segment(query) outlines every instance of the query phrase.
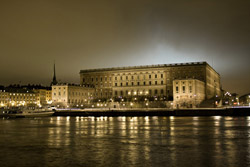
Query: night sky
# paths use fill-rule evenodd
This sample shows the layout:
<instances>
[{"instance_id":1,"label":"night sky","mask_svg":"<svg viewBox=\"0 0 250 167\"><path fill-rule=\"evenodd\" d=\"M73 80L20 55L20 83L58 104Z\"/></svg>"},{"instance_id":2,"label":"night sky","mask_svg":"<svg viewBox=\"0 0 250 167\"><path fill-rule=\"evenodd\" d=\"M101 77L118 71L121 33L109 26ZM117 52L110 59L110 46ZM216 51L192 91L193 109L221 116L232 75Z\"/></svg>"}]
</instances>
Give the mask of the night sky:
<instances>
[{"instance_id":1,"label":"night sky","mask_svg":"<svg viewBox=\"0 0 250 167\"><path fill-rule=\"evenodd\" d=\"M57 77L59 81L79 83L79 73L81 69L126 66L177 63L186 62L207 61L221 76L223 89L241 94L250 93L250 0L244 0L66 0L0 0L0 85L7 85L17 83L25 84L29 83L49 85L53 75L53 62L56 61Z\"/></svg>"}]
</instances>

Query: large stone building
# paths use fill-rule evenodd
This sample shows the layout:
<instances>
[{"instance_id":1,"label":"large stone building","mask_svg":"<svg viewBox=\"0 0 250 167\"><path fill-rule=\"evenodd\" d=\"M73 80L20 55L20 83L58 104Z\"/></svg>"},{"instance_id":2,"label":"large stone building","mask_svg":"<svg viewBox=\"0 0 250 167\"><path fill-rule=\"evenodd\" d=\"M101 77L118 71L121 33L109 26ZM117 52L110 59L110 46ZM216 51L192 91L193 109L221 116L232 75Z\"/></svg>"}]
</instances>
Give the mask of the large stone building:
<instances>
[{"instance_id":1,"label":"large stone building","mask_svg":"<svg viewBox=\"0 0 250 167\"><path fill-rule=\"evenodd\" d=\"M173 85L174 91L173 89L174 101L174 108L190 108L199 107L199 106L205 99L205 83L202 81L195 79L184 79L180 80L178 79L173 81Z\"/></svg>"},{"instance_id":2,"label":"large stone building","mask_svg":"<svg viewBox=\"0 0 250 167\"><path fill-rule=\"evenodd\" d=\"M86 107L90 102L93 98L94 89L86 87L73 84L58 84L56 85L52 85L52 105L54 105L59 108L78 107Z\"/></svg>"},{"instance_id":3,"label":"large stone building","mask_svg":"<svg viewBox=\"0 0 250 167\"><path fill-rule=\"evenodd\" d=\"M220 76L208 63L204 62L196 62L192 63L168 64L140 66L126 67L110 68L94 69L80 70L80 84L87 87L95 88L94 98L104 98L131 97L145 96L150 97L164 97L165 99L170 101L173 100L174 92L173 81L179 79L179 80L188 79L192 79L196 82L200 81L204 83L205 90L204 91L204 99L210 99L216 96L221 96L221 89Z\"/></svg>"}]
</instances>

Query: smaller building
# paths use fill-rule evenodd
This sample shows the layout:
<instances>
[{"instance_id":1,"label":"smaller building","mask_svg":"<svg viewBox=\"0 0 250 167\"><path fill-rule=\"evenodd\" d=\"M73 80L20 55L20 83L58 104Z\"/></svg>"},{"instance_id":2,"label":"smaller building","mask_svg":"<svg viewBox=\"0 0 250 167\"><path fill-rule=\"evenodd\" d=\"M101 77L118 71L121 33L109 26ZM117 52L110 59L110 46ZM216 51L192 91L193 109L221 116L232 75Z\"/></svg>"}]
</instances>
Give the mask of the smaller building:
<instances>
[{"instance_id":1,"label":"smaller building","mask_svg":"<svg viewBox=\"0 0 250 167\"><path fill-rule=\"evenodd\" d=\"M250 106L250 93L246 94L240 97L239 100L240 104L244 106Z\"/></svg>"},{"instance_id":2,"label":"smaller building","mask_svg":"<svg viewBox=\"0 0 250 167\"><path fill-rule=\"evenodd\" d=\"M37 104L39 107L43 107L43 106L47 105L46 96L46 89L36 89L32 90L36 93L37 100Z\"/></svg>"},{"instance_id":3,"label":"smaller building","mask_svg":"<svg viewBox=\"0 0 250 167\"><path fill-rule=\"evenodd\" d=\"M4 90L0 90L0 106L4 108L17 107L35 107L37 104L37 97L35 92L27 90L19 89L17 90L7 90L9 91Z\"/></svg>"},{"instance_id":4,"label":"smaller building","mask_svg":"<svg viewBox=\"0 0 250 167\"><path fill-rule=\"evenodd\" d=\"M52 102L52 90L46 90L46 102L47 104L51 104Z\"/></svg>"},{"instance_id":5,"label":"smaller building","mask_svg":"<svg viewBox=\"0 0 250 167\"><path fill-rule=\"evenodd\" d=\"M72 84L59 84L55 85L52 85L52 105L54 105L59 108L78 107L84 107L88 106L93 99L94 92L94 88L86 87L78 85Z\"/></svg>"},{"instance_id":6,"label":"smaller building","mask_svg":"<svg viewBox=\"0 0 250 167\"><path fill-rule=\"evenodd\" d=\"M184 79L180 80L174 80L173 83L173 107L176 108L194 108L199 107L199 106L205 99L205 83L202 81L195 79Z\"/></svg>"}]
</instances>

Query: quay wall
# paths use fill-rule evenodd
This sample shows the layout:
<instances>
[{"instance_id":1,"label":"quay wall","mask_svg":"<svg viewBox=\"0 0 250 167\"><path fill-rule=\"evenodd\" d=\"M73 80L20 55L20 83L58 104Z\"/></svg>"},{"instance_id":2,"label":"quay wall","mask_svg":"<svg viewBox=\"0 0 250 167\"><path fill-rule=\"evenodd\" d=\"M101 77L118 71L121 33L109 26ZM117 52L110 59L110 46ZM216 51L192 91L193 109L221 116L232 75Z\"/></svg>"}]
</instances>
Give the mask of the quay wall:
<instances>
[{"instance_id":1,"label":"quay wall","mask_svg":"<svg viewBox=\"0 0 250 167\"><path fill-rule=\"evenodd\" d=\"M164 109L154 110L148 110L144 109L138 110L139 109L133 110L101 110L81 111L72 110L56 111L53 116L98 116L96 117L103 116L110 116L114 117L119 116L250 116L250 108L232 108L228 109L189 109L169 110Z\"/></svg>"}]
</instances>

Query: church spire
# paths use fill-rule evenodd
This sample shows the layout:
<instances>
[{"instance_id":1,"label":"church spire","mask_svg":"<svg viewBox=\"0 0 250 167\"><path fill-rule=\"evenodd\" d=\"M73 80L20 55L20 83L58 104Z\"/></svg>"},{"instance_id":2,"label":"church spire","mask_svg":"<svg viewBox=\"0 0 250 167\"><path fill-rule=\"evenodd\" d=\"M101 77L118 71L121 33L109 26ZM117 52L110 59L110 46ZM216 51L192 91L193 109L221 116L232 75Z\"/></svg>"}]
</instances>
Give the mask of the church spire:
<instances>
[{"instance_id":1,"label":"church spire","mask_svg":"<svg viewBox=\"0 0 250 167\"><path fill-rule=\"evenodd\" d=\"M51 84L52 85L56 85L58 83L56 79L56 73L55 64L55 60L54 63L54 69L53 80Z\"/></svg>"}]
</instances>

